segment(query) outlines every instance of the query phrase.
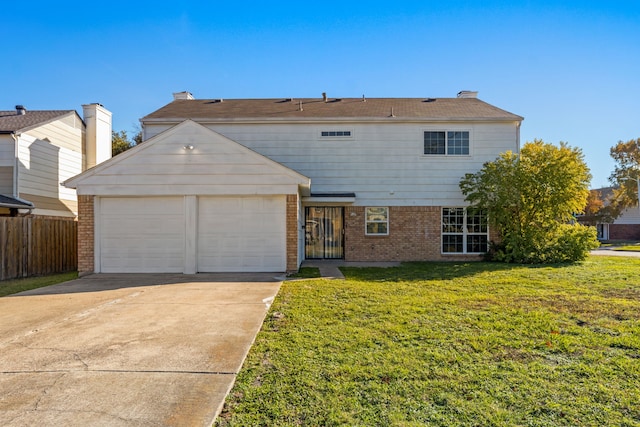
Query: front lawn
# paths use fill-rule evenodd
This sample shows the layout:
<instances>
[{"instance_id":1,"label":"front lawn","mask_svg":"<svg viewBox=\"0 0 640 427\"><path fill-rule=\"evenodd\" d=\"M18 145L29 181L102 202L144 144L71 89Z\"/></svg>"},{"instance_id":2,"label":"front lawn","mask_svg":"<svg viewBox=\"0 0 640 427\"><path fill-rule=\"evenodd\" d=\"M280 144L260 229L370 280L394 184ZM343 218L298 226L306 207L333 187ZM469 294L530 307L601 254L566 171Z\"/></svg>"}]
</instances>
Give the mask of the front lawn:
<instances>
[{"instance_id":1,"label":"front lawn","mask_svg":"<svg viewBox=\"0 0 640 427\"><path fill-rule=\"evenodd\" d=\"M344 268L346 281L320 279L284 282L216 424L220 426L432 426L640 426L640 258L591 257L581 264L561 266L512 266L494 263L409 263L396 268Z\"/></svg>"}]
</instances>

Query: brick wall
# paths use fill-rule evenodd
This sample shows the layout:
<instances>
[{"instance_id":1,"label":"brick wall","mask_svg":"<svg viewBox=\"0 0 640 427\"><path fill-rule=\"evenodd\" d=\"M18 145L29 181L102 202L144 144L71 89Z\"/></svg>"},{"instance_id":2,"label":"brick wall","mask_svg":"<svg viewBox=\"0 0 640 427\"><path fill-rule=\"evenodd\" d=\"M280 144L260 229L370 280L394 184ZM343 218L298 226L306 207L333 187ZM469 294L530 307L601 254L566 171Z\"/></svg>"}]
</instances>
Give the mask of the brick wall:
<instances>
[{"instance_id":1,"label":"brick wall","mask_svg":"<svg viewBox=\"0 0 640 427\"><path fill-rule=\"evenodd\" d=\"M640 240L640 224L609 224L609 240Z\"/></svg>"},{"instance_id":2,"label":"brick wall","mask_svg":"<svg viewBox=\"0 0 640 427\"><path fill-rule=\"evenodd\" d=\"M286 195L286 266L287 272L293 272L298 270L298 194Z\"/></svg>"},{"instance_id":3,"label":"brick wall","mask_svg":"<svg viewBox=\"0 0 640 427\"><path fill-rule=\"evenodd\" d=\"M78 269L79 275L83 275L93 273L95 269L94 266L94 196L90 195L78 195Z\"/></svg>"},{"instance_id":4,"label":"brick wall","mask_svg":"<svg viewBox=\"0 0 640 427\"><path fill-rule=\"evenodd\" d=\"M350 206L345 208L345 261L424 261L447 260L477 260L481 257L477 255L442 255L440 246L441 240L441 207L389 207L389 236L365 236L365 207Z\"/></svg>"}]
</instances>

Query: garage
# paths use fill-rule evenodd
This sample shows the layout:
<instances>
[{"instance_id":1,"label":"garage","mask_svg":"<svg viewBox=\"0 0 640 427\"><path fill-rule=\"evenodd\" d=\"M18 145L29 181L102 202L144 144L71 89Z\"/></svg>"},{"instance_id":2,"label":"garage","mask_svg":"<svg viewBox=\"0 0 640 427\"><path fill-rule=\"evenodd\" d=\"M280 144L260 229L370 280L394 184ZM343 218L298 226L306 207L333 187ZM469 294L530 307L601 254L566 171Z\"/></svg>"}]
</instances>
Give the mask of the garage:
<instances>
[{"instance_id":1,"label":"garage","mask_svg":"<svg viewBox=\"0 0 640 427\"><path fill-rule=\"evenodd\" d=\"M249 272L273 272L284 271L286 266L286 249L285 245L286 225L286 207L284 195L267 197L200 197L198 203L198 272L244 271Z\"/></svg>"},{"instance_id":2,"label":"garage","mask_svg":"<svg viewBox=\"0 0 640 427\"><path fill-rule=\"evenodd\" d=\"M148 197L144 198L101 198L98 223L100 230L100 244L99 248L101 271L106 273L169 272L183 273L184 264L185 230L184 202L182 197Z\"/></svg>"},{"instance_id":3,"label":"garage","mask_svg":"<svg viewBox=\"0 0 640 427\"><path fill-rule=\"evenodd\" d=\"M66 187L77 189L79 215L78 235L79 271L102 273L177 273L194 274L200 272L281 272L297 269L300 261L300 196L310 194L310 179L203 126L188 120L65 182Z\"/></svg>"},{"instance_id":4,"label":"garage","mask_svg":"<svg viewBox=\"0 0 640 427\"><path fill-rule=\"evenodd\" d=\"M286 228L286 205L284 196L259 197L198 197L197 233L193 237L197 243L197 272L280 272L285 270L286 264L285 232ZM100 239L100 261L101 271L106 273L123 272L131 273L142 272L183 272L186 258L187 228L184 197L145 197L141 198L101 198L99 211Z\"/></svg>"}]
</instances>

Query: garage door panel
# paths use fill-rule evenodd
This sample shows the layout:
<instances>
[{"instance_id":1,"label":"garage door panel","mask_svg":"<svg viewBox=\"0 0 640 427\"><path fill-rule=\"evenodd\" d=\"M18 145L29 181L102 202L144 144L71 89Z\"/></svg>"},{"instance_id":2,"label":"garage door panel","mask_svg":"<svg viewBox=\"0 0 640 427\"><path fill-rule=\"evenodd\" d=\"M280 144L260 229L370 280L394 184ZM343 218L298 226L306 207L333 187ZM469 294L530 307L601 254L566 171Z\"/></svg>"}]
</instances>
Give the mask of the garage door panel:
<instances>
[{"instance_id":1,"label":"garage door panel","mask_svg":"<svg viewBox=\"0 0 640 427\"><path fill-rule=\"evenodd\" d=\"M184 203L181 197L148 197L144 198L102 198L100 208L101 237L100 242L100 263L102 272L182 272L184 267L185 233Z\"/></svg>"},{"instance_id":2,"label":"garage door panel","mask_svg":"<svg viewBox=\"0 0 640 427\"><path fill-rule=\"evenodd\" d=\"M205 272L235 271L262 272L270 271L279 272L286 270L286 250L285 246L286 224L286 202L284 196L264 197L203 197L199 198L198 229L198 271Z\"/></svg>"}]
</instances>

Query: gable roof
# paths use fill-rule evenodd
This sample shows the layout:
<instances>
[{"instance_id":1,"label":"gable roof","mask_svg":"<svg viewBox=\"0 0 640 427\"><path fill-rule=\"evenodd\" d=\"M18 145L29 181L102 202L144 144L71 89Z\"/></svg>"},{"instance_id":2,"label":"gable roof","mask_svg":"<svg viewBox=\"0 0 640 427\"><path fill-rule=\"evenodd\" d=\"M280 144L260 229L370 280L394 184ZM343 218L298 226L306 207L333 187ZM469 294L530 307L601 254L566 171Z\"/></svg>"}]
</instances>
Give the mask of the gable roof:
<instances>
[{"instance_id":1,"label":"gable roof","mask_svg":"<svg viewBox=\"0 0 640 427\"><path fill-rule=\"evenodd\" d=\"M306 98L302 99L177 99L143 118L141 122L159 122L174 121L187 118L198 121L263 120L289 120L330 119L334 120L347 119L378 120L386 118L415 120L440 121L474 120L483 121L522 121L523 117L508 112L475 98L358 98L328 99Z\"/></svg>"},{"instance_id":2,"label":"gable roof","mask_svg":"<svg viewBox=\"0 0 640 427\"><path fill-rule=\"evenodd\" d=\"M262 194L284 188L302 188L305 195L310 190L310 179L291 169L191 120L186 120L140 144L62 183L66 188L77 188L79 194L110 195L137 195L141 194L158 195L176 195L187 194L216 195L229 191L235 194Z\"/></svg>"},{"instance_id":3,"label":"gable roof","mask_svg":"<svg viewBox=\"0 0 640 427\"><path fill-rule=\"evenodd\" d=\"M15 109L8 111L0 111L0 133L9 133L23 131L32 127L50 122L63 116L71 114L76 114L75 110L35 110L31 111L27 110L24 114L18 114Z\"/></svg>"}]
</instances>

